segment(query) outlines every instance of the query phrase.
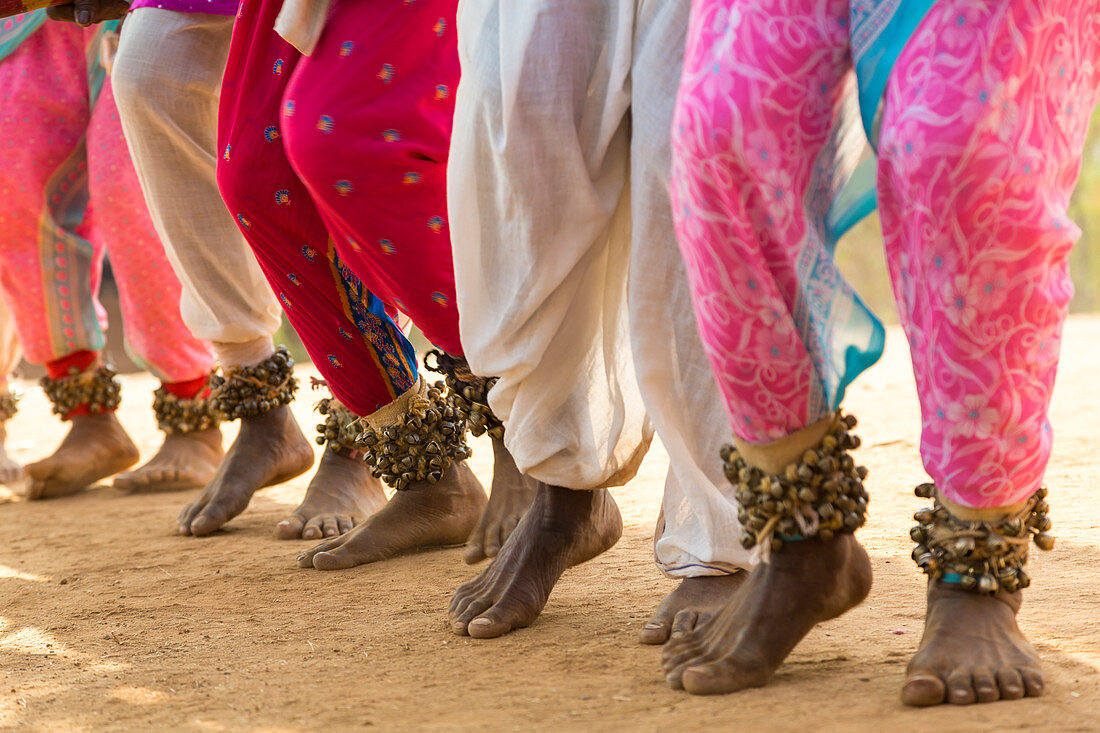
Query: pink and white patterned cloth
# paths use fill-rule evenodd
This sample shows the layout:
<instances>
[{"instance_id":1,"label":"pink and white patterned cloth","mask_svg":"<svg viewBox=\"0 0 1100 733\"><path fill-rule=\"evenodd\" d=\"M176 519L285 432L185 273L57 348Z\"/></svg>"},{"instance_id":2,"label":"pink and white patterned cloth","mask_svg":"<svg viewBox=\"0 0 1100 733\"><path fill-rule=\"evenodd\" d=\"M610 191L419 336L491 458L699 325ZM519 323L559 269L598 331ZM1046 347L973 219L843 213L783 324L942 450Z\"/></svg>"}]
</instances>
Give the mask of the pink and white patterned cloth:
<instances>
[{"instance_id":1,"label":"pink and white patterned cloth","mask_svg":"<svg viewBox=\"0 0 1100 733\"><path fill-rule=\"evenodd\" d=\"M886 87L880 124L877 190L890 272L904 330L910 342L924 421L921 450L926 469L948 499L973 508L1006 506L1024 499L1041 484L1053 438L1047 415L1071 288L1066 258L1080 232L1066 214L1100 80L1100 2L1093 0L939 0L933 4L900 53ZM825 241L822 203L856 162L841 141L850 141L854 125L851 20L862 0L695 0L674 130L673 206L700 329L737 437L753 444L779 439L823 417L836 407L821 344L828 338L828 323L816 318L850 290L836 269Z\"/></svg>"}]
</instances>

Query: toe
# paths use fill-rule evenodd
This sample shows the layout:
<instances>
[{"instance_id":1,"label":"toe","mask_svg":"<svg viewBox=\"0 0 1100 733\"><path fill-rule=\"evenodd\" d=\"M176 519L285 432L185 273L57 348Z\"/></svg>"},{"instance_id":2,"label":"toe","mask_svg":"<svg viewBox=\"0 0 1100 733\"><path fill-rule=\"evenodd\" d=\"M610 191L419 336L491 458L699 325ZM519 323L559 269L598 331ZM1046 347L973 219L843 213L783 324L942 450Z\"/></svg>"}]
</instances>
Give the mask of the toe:
<instances>
[{"instance_id":1,"label":"toe","mask_svg":"<svg viewBox=\"0 0 1100 733\"><path fill-rule=\"evenodd\" d=\"M1044 691L1044 685L1042 673L1039 669L1031 667L1020 668L1019 671L1024 683L1024 688L1028 697L1037 697L1042 695Z\"/></svg>"},{"instance_id":2,"label":"toe","mask_svg":"<svg viewBox=\"0 0 1100 733\"><path fill-rule=\"evenodd\" d=\"M1022 677L1016 669L1006 668L998 671L996 676L1001 698L1007 700L1014 700L1022 698L1025 694L1025 690Z\"/></svg>"},{"instance_id":3,"label":"toe","mask_svg":"<svg viewBox=\"0 0 1100 733\"><path fill-rule=\"evenodd\" d=\"M719 661L715 661L697 666L692 666L683 670L681 681L684 690L692 694L701 695L727 693L742 689L748 685L744 684L727 664Z\"/></svg>"},{"instance_id":4,"label":"toe","mask_svg":"<svg viewBox=\"0 0 1100 733\"><path fill-rule=\"evenodd\" d=\"M353 551L348 545L339 543L340 536L331 541L337 545L329 550L316 553L313 557L313 568L320 570L335 570L346 569L381 559L382 555L365 554Z\"/></svg>"},{"instance_id":5,"label":"toe","mask_svg":"<svg viewBox=\"0 0 1100 733\"><path fill-rule=\"evenodd\" d=\"M641 630L640 635L640 640L642 644L657 645L661 645L668 641L671 632L672 620L667 613L662 608L649 620Z\"/></svg>"},{"instance_id":6,"label":"toe","mask_svg":"<svg viewBox=\"0 0 1100 733\"><path fill-rule=\"evenodd\" d=\"M487 558L481 544L468 541L463 558L465 563L472 565L482 561Z\"/></svg>"},{"instance_id":7,"label":"toe","mask_svg":"<svg viewBox=\"0 0 1100 733\"><path fill-rule=\"evenodd\" d=\"M973 685L973 677L968 669L956 669L949 674L947 681L947 699L950 704L965 705L976 703L977 697Z\"/></svg>"},{"instance_id":8,"label":"toe","mask_svg":"<svg viewBox=\"0 0 1100 733\"><path fill-rule=\"evenodd\" d=\"M525 612L521 609L503 608L495 606L483 614L476 617L467 625L467 631L471 637L482 639L497 638L513 630L527 626L531 623L530 614Z\"/></svg>"},{"instance_id":9,"label":"toe","mask_svg":"<svg viewBox=\"0 0 1100 733\"><path fill-rule=\"evenodd\" d=\"M275 528L275 535L277 539L283 540L287 540L303 538L303 528L305 523L303 518L297 515L292 515L277 524Z\"/></svg>"},{"instance_id":10,"label":"toe","mask_svg":"<svg viewBox=\"0 0 1100 733\"><path fill-rule=\"evenodd\" d=\"M997 685L992 672L989 668L984 667L974 668L973 675L973 686L977 702L982 703L997 701L1000 697L999 689Z\"/></svg>"},{"instance_id":11,"label":"toe","mask_svg":"<svg viewBox=\"0 0 1100 733\"><path fill-rule=\"evenodd\" d=\"M202 509L204 505L200 500L186 505L181 511L178 517L178 533L182 535L191 535L191 524L195 517Z\"/></svg>"},{"instance_id":12,"label":"toe","mask_svg":"<svg viewBox=\"0 0 1100 733\"><path fill-rule=\"evenodd\" d=\"M190 524L190 530L192 535L199 536L209 535L222 527L228 520L228 516L225 510L221 507L217 505L210 505L200 512Z\"/></svg>"},{"instance_id":13,"label":"toe","mask_svg":"<svg viewBox=\"0 0 1100 733\"><path fill-rule=\"evenodd\" d=\"M317 554L331 550L340 545L343 537L322 542L298 555L297 559L299 567L308 568L313 568L313 559Z\"/></svg>"},{"instance_id":14,"label":"toe","mask_svg":"<svg viewBox=\"0 0 1100 733\"><path fill-rule=\"evenodd\" d=\"M698 613L689 609L678 611L675 616L672 623L670 634L670 638L674 639L681 638L695 629L698 619Z\"/></svg>"},{"instance_id":15,"label":"toe","mask_svg":"<svg viewBox=\"0 0 1100 733\"><path fill-rule=\"evenodd\" d=\"M485 531L483 526L479 524L467 539L467 545L464 554L464 561L468 564L474 564L484 560L487 556L483 549L485 541Z\"/></svg>"},{"instance_id":16,"label":"toe","mask_svg":"<svg viewBox=\"0 0 1100 733\"><path fill-rule=\"evenodd\" d=\"M499 553L502 545L502 541L498 533L495 536L491 534L487 536L483 549L485 556L489 558L495 558Z\"/></svg>"},{"instance_id":17,"label":"toe","mask_svg":"<svg viewBox=\"0 0 1100 733\"><path fill-rule=\"evenodd\" d=\"M488 609L492 606L492 601L488 599L473 599L463 605L461 610L451 615L452 621L452 629L457 635L464 636L470 635L468 627L471 620Z\"/></svg>"},{"instance_id":18,"label":"toe","mask_svg":"<svg viewBox=\"0 0 1100 733\"><path fill-rule=\"evenodd\" d=\"M322 532L325 537L334 537L340 535L339 524L337 520L334 516L324 517L322 521Z\"/></svg>"},{"instance_id":19,"label":"toe","mask_svg":"<svg viewBox=\"0 0 1100 733\"><path fill-rule=\"evenodd\" d=\"M355 525L355 520L350 516L346 515L342 515L337 517L338 528L341 535L345 534L353 529Z\"/></svg>"},{"instance_id":20,"label":"toe","mask_svg":"<svg viewBox=\"0 0 1100 733\"><path fill-rule=\"evenodd\" d=\"M309 540L316 540L321 539L325 536L323 530L323 523L321 517L313 517L306 521L302 531L301 538Z\"/></svg>"},{"instance_id":21,"label":"toe","mask_svg":"<svg viewBox=\"0 0 1100 733\"><path fill-rule=\"evenodd\" d=\"M498 637L513 630L531 625L543 608L536 598L530 597L524 588L511 587L502 592L498 601L489 609L480 613L470 621L467 630L471 637L484 639Z\"/></svg>"},{"instance_id":22,"label":"toe","mask_svg":"<svg viewBox=\"0 0 1100 733\"><path fill-rule=\"evenodd\" d=\"M929 706L942 704L946 699L946 687L942 679L935 673L927 671L909 673L901 692L902 703L911 706Z\"/></svg>"}]
</instances>

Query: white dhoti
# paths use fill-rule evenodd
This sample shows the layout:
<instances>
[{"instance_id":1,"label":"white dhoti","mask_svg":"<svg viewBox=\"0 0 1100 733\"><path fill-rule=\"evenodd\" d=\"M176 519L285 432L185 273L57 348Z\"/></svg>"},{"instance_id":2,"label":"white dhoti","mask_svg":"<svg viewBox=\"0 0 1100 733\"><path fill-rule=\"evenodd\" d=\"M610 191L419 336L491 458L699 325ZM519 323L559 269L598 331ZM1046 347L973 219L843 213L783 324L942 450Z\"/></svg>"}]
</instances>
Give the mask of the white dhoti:
<instances>
[{"instance_id":1,"label":"white dhoti","mask_svg":"<svg viewBox=\"0 0 1100 733\"><path fill-rule=\"evenodd\" d=\"M212 341L223 367L257 363L272 354L272 337L281 324L281 309L244 238L224 204L216 182L217 128L219 96L234 20L233 16L190 14L154 8L138 8L124 22L112 76L113 89L127 141L156 230L165 245L168 258L183 287L181 309L184 324L198 338Z\"/></svg>"},{"instance_id":2,"label":"white dhoti","mask_svg":"<svg viewBox=\"0 0 1100 733\"><path fill-rule=\"evenodd\" d=\"M673 576L723 574L750 566L749 554L740 547L736 501L722 473L717 449L727 437L728 423L698 336L669 207L670 133L690 4L682 0L462 0L458 23L462 79L458 90L449 171L449 208L463 349L475 373L500 377L490 396L491 406L507 425L506 442L520 469L540 481L577 490L621 485L635 475L655 427L672 459L664 494L664 523L654 543L658 565Z\"/></svg>"}]
</instances>

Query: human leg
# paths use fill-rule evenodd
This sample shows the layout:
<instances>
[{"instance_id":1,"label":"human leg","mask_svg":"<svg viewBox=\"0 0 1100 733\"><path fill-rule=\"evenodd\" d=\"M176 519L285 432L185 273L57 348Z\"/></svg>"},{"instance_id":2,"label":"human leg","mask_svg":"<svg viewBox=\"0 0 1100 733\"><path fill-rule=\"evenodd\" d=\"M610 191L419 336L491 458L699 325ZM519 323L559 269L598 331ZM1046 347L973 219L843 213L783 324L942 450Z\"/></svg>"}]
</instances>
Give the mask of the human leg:
<instances>
[{"instance_id":1,"label":"human leg","mask_svg":"<svg viewBox=\"0 0 1100 733\"><path fill-rule=\"evenodd\" d=\"M112 375L96 368L104 339L97 298L103 247L88 240L93 226L87 214L88 192L85 133L91 113L86 48L95 41L95 33L62 24L50 24L38 29L0 64L0 89L5 94L0 126L5 139L22 140L27 144L13 147L0 174L0 191L12 204L0 213L2 285L28 360L48 366L48 387L72 386L72 390L47 390L51 396L66 394L67 407L55 403L55 411L73 424L68 436L50 457L27 466L30 499L74 493L133 464L139 459L137 450L113 414ZM83 396L95 402L72 403L72 396Z\"/></svg>"},{"instance_id":2,"label":"human leg","mask_svg":"<svg viewBox=\"0 0 1100 733\"><path fill-rule=\"evenodd\" d=\"M296 65L292 82L286 90L281 124L289 160L317 205L342 262L384 302L406 314L440 351L442 363L462 362L446 200L446 164L459 71L454 27L456 0L428 0L412 6L396 4L379 7L351 2L337 2L316 50ZM533 483L522 478L499 438L494 438L495 465L493 495L471 538L468 559L475 560L494 553L533 498ZM463 379L451 368L450 380L460 393L481 382L462 367Z\"/></svg>"},{"instance_id":3,"label":"human leg","mask_svg":"<svg viewBox=\"0 0 1100 733\"><path fill-rule=\"evenodd\" d=\"M126 345L135 360L162 381L154 405L165 439L155 455L146 464L118 478L118 487L133 491L167 491L202 487L213 475L222 457L220 423L208 400L208 381L213 363L210 345L195 338L180 318L180 286L165 257L163 247L153 227L126 144L110 84L105 86L95 103L87 131L87 148L90 202L94 225L93 235L107 251L118 286Z\"/></svg>"},{"instance_id":4,"label":"human leg","mask_svg":"<svg viewBox=\"0 0 1100 733\"><path fill-rule=\"evenodd\" d=\"M683 51L690 7L684 2L649 3L639 14L632 74L633 95L631 153L632 240L629 293L631 340L638 383L650 417L670 459L654 547L657 566L668 575L682 579L679 587L667 596L641 632L645 643L663 644L675 630L679 634L708 619L739 588L752 564L749 552L738 543L737 501L715 457L727 433L727 415L720 402L713 398L716 387L693 317L684 263L677 246L669 198L670 129L681 72L680 57Z\"/></svg>"},{"instance_id":5,"label":"human leg","mask_svg":"<svg viewBox=\"0 0 1100 733\"><path fill-rule=\"evenodd\" d=\"M211 340L220 366L227 372L256 366L275 355L272 337L280 325L280 307L254 257L223 202L216 183L218 101L233 23L232 17L187 14L144 7L131 14L125 23L113 72L113 84L127 138L154 223L182 286L180 309L184 322L196 337ZM260 487L278 479L296 476L312 465L312 450L286 405L281 404L243 418L236 440L196 504L201 507L224 504L237 506ZM358 513L357 502L337 491L350 501L305 503L276 530L278 537L322 537L322 526L339 527L338 517Z\"/></svg>"},{"instance_id":6,"label":"human leg","mask_svg":"<svg viewBox=\"0 0 1100 733\"><path fill-rule=\"evenodd\" d=\"M506 426L505 441L520 470L541 481L534 503L487 570L456 592L450 613L456 633L495 637L535 620L564 569L611 547L621 534L621 519L606 488L630 480L651 439L627 350L626 277L629 255L627 177L631 64L635 3L610 0L581 9L569 3L551 3L537 8L488 0L465 3L458 21L463 75L459 88L449 170L449 199L463 347L475 373L500 375L489 401Z\"/></svg>"},{"instance_id":7,"label":"human leg","mask_svg":"<svg viewBox=\"0 0 1100 733\"><path fill-rule=\"evenodd\" d=\"M870 562L850 533L860 522L861 480L845 451L847 425L834 421L827 371L822 364L823 324L808 318L806 272L843 295L845 286L825 248L819 193L835 185L832 176L855 164L846 144L857 132L849 122L852 82L845 27L848 2L788 3L698 0L694 5L684 72L673 129L673 211L703 340L731 419L737 450L728 455L727 475L737 487L744 547L764 542L767 553L778 536L804 536L802 541L781 542L719 613L665 645L664 662L669 683L695 693L724 692L765 684L788 653L815 624L842 613L865 597L870 585ZM809 448L830 456L821 466L800 466ZM755 491L761 480L776 492L759 504ZM799 527L791 513L796 509L808 526Z\"/></svg>"},{"instance_id":8,"label":"human leg","mask_svg":"<svg viewBox=\"0 0 1100 733\"><path fill-rule=\"evenodd\" d=\"M23 467L9 456L6 448L7 428L6 423L16 414L19 395L9 386L8 381L22 356L22 350L20 346L13 316L5 301L0 296L0 483L9 485L23 476Z\"/></svg>"},{"instance_id":9,"label":"human leg","mask_svg":"<svg viewBox=\"0 0 1100 733\"><path fill-rule=\"evenodd\" d=\"M913 531L922 548L914 554L930 577L925 633L901 696L907 704L970 703L1014 698L1042 693L1039 656L1021 634L1014 619L1027 583L1013 569L1025 561L1030 524L1047 527L1042 495L1026 503L1040 488L1053 437L1047 417L1060 348L1061 332L1072 291L1066 260L1079 231L1067 215L1067 204L1078 174L1087 124L1097 99L1096 61L1100 58L1100 27L1097 3L1014 1L990 5L944 0L933 7L899 58L887 89L880 148L879 197L891 274L903 324L910 343L922 410L922 456L940 509ZM962 561L940 536L961 519L990 548L992 571L975 557ZM1024 507L1023 528L1008 521Z\"/></svg>"},{"instance_id":10,"label":"human leg","mask_svg":"<svg viewBox=\"0 0 1100 733\"><path fill-rule=\"evenodd\" d=\"M286 106L297 112L297 101L287 95L302 65L301 56L272 30L279 3L266 3L246 8L239 19L226 77L240 83L243 96L223 96L220 138L226 151L219 165L219 183L267 277L346 415L334 428L333 445L371 461L373 471L405 490L348 539L348 544L370 535L378 540L368 555L356 553L354 544L325 545L309 553L304 564L329 569L329 557L355 564L421 546L464 540L484 503L484 494L464 465L449 462L465 449L456 423L449 423L452 436L426 444L442 449L438 471L426 467L395 472L382 465L387 454L340 439L341 425L363 418L377 429L395 429L420 419L426 431L430 419L415 416L429 403L437 416L443 414L441 393L430 394L416 372L414 351L383 305L342 258L306 186L292 168L284 147ZM351 34L370 32L369 22L345 29ZM383 533L383 527L405 527L405 532ZM257 190L256 180L268 183L272 190ZM408 459L437 460L423 453ZM255 109L270 115L257 120ZM362 471L369 469L361 460L356 465ZM332 32L344 27L333 21Z\"/></svg>"}]
</instances>

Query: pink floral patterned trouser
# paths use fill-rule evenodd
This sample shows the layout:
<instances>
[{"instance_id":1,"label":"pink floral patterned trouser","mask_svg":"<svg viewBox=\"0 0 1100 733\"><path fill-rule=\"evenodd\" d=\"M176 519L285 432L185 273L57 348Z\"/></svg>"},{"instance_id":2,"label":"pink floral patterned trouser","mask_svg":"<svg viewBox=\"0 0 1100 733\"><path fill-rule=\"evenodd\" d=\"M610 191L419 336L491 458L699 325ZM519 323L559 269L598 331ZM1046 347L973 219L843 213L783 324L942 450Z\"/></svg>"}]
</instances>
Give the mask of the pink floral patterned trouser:
<instances>
[{"instance_id":1,"label":"pink floral patterned trouser","mask_svg":"<svg viewBox=\"0 0 1100 733\"><path fill-rule=\"evenodd\" d=\"M0 62L0 230L0 267L4 297L12 312L27 359L40 365L82 351L99 351L104 345L105 314L97 298L104 255L109 255L119 291L126 343L133 357L163 382L187 382L208 373L214 361L208 345L192 337L180 318L180 287L150 220L130 158L108 82L91 105L87 61L95 58L95 32L64 23L48 22L33 32L12 54Z\"/></svg>"},{"instance_id":2,"label":"pink floral patterned trouser","mask_svg":"<svg viewBox=\"0 0 1100 733\"><path fill-rule=\"evenodd\" d=\"M1053 438L1047 417L1067 305L1073 292L1065 258L1080 233L1066 213L1100 79L1100 3L1092 0L942 0L933 6L898 59L887 87L879 147L878 194L890 272L905 334L909 339L922 410L922 455L926 469L949 500L972 507L998 507L1020 501L1040 486ZM738 437L754 444L778 439L827 415L830 406L818 399L822 370L796 326L796 311L815 295L799 288L799 258L809 241L822 235L811 223L815 162L826 146L853 80L848 27L850 0L694 0L687 56L674 129L674 208L701 332Z\"/></svg>"}]
</instances>

